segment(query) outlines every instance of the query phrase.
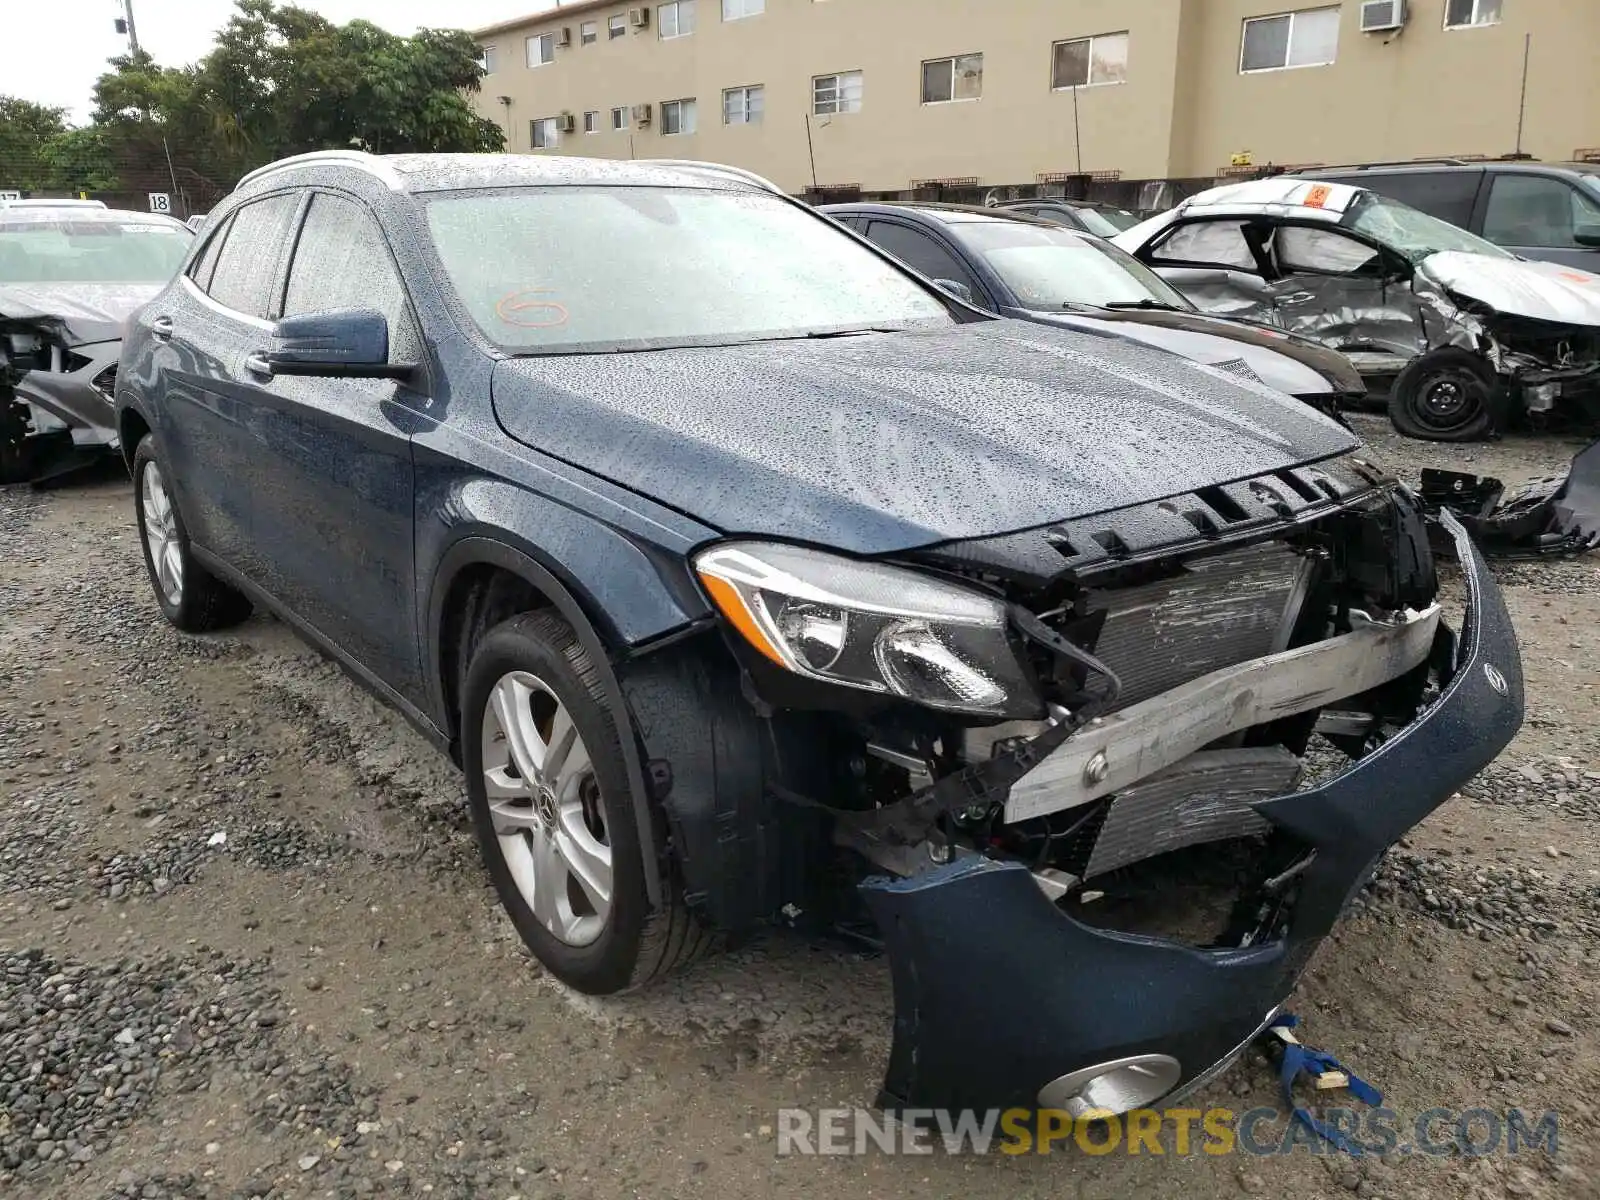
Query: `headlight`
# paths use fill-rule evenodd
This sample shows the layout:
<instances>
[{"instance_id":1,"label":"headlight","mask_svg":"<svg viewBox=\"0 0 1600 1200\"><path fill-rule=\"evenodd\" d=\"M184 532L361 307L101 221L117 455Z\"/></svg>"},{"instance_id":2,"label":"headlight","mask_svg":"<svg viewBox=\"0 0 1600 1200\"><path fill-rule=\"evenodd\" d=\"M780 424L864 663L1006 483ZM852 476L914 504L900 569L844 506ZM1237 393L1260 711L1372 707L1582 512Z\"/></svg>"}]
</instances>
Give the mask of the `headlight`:
<instances>
[{"instance_id":1,"label":"headlight","mask_svg":"<svg viewBox=\"0 0 1600 1200\"><path fill-rule=\"evenodd\" d=\"M790 545L748 542L719 545L697 556L693 565L716 606L750 645L781 668L812 679L902 698L934 708L997 716L1036 716L1043 706L1008 633L1005 603L992 597L906 569L857 561Z\"/></svg>"}]
</instances>

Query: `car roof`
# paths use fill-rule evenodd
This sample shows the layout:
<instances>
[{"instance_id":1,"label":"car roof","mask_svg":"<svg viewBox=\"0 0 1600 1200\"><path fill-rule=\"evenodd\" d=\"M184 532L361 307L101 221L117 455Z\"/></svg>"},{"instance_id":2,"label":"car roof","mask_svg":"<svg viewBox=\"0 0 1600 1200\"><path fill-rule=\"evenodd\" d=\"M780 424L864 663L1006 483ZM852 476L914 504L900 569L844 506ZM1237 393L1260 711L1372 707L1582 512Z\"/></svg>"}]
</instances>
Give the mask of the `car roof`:
<instances>
[{"instance_id":1,"label":"car roof","mask_svg":"<svg viewBox=\"0 0 1600 1200\"><path fill-rule=\"evenodd\" d=\"M1289 215L1312 220L1336 221L1368 190L1349 183L1296 176L1277 176L1268 178L1226 185L1201 192L1180 202L1177 209L1185 214L1228 216L1237 215Z\"/></svg>"},{"instance_id":2,"label":"car roof","mask_svg":"<svg viewBox=\"0 0 1600 1200\"><path fill-rule=\"evenodd\" d=\"M1325 166L1292 173L1295 177L1302 178L1320 175L1342 178L1416 173L1421 174L1479 172L1527 173L1532 174L1593 175L1600 174L1600 163L1515 160L1473 160L1469 161L1403 161Z\"/></svg>"},{"instance_id":3,"label":"car roof","mask_svg":"<svg viewBox=\"0 0 1600 1200\"><path fill-rule=\"evenodd\" d=\"M0 227L13 229L28 226L68 223L79 225L90 223L125 225L132 224L161 226L190 232L183 222L169 216L137 210L125 210L95 207L62 206L56 207L30 206L26 207L0 208Z\"/></svg>"},{"instance_id":4,"label":"car roof","mask_svg":"<svg viewBox=\"0 0 1600 1200\"><path fill-rule=\"evenodd\" d=\"M777 187L754 173L719 164L677 160L616 160L573 156L490 153L373 155L354 151L323 151L300 155L267 164L241 179L237 191L264 181L277 182L277 176L316 169L343 168L362 171L397 191L413 193L498 187L591 185L708 188L739 191L764 190L782 195Z\"/></svg>"},{"instance_id":5,"label":"car roof","mask_svg":"<svg viewBox=\"0 0 1600 1200\"><path fill-rule=\"evenodd\" d=\"M995 222L1026 225L1061 230L1061 226L1016 211L974 206L928 202L855 202L820 206L820 211L832 214L910 214L946 225L974 224Z\"/></svg>"},{"instance_id":6,"label":"car roof","mask_svg":"<svg viewBox=\"0 0 1600 1200\"><path fill-rule=\"evenodd\" d=\"M15 209L65 208L72 209L92 209L103 210L108 207L104 201L70 198L20 198L18 199L0 199L0 211Z\"/></svg>"}]
</instances>

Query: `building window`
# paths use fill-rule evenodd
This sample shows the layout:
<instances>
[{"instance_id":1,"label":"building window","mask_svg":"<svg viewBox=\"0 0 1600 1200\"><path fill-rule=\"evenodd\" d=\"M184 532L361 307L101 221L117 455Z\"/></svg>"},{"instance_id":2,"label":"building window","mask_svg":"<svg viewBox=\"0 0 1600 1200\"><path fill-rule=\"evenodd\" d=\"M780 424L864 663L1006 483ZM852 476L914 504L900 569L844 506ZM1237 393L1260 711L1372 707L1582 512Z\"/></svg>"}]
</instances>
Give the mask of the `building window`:
<instances>
[{"instance_id":1,"label":"building window","mask_svg":"<svg viewBox=\"0 0 1600 1200\"><path fill-rule=\"evenodd\" d=\"M583 129L585 134L593 134L600 131L600 119L601 115L598 110L584 111L583 118Z\"/></svg>"},{"instance_id":2,"label":"building window","mask_svg":"<svg viewBox=\"0 0 1600 1200\"><path fill-rule=\"evenodd\" d=\"M982 97L983 57L981 53L927 61L922 63L922 85L921 98L923 104L941 103L956 100L973 100Z\"/></svg>"},{"instance_id":3,"label":"building window","mask_svg":"<svg viewBox=\"0 0 1600 1200\"><path fill-rule=\"evenodd\" d=\"M762 119L764 100L764 87L759 85L728 89L723 92L723 112L724 124L728 125L760 123Z\"/></svg>"},{"instance_id":4,"label":"building window","mask_svg":"<svg viewBox=\"0 0 1600 1200\"><path fill-rule=\"evenodd\" d=\"M1336 6L1244 20L1240 72L1246 72L1329 65L1336 60L1340 12Z\"/></svg>"},{"instance_id":5,"label":"building window","mask_svg":"<svg viewBox=\"0 0 1600 1200\"><path fill-rule=\"evenodd\" d=\"M692 134L696 132L696 102L693 98L667 101L661 103L661 128L664 135Z\"/></svg>"},{"instance_id":6,"label":"building window","mask_svg":"<svg viewBox=\"0 0 1600 1200\"><path fill-rule=\"evenodd\" d=\"M695 0L673 0L657 6L657 21L659 37L664 40L690 35L695 31Z\"/></svg>"},{"instance_id":7,"label":"building window","mask_svg":"<svg viewBox=\"0 0 1600 1200\"><path fill-rule=\"evenodd\" d=\"M627 107L623 106L611 108L611 128L615 131L626 131L629 127L629 111Z\"/></svg>"},{"instance_id":8,"label":"building window","mask_svg":"<svg viewBox=\"0 0 1600 1200\"><path fill-rule=\"evenodd\" d=\"M527 66L531 68L542 66L554 61L555 35L551 33L526 38L526 54Z\"/></svg>"},{"instance_id":9,"label":"building window","mask_svg":"<svg viewBox=\"0 0 1600 1200\"><path fill-rule=\"evenodd\" d=\"M1054 43L1052 54L1052 88L1057 90L1126 82L1129 48L1129 35L1126 31Z\"/></svg>"},{"instance_id":10,"label":"building window","mask_svg":"<svg viewBox=\"0 0 1600 1200\"><path fill-rule=\"evenodd\" d=\"M608 18L608 40L624 36L627 28L627 19L625 14L617 14Z\"/></svg>"},{"instance_id":11,"label":"building window","mask_svg":"<svg viewBox=\"0 0 1600 1200\"><path fill-rule=\"evenodd\" d=\"M557 119L553 117L535 119L530 122L530 144L533 149L542 149L555 148L558 143Z\"/></svg>"},{"instance_id":12,"label":"building window","mask_svg":"<svg viewBox=\"0 0 1600 1200\"><path fill-rule=\"evenodd\" d=\"M1446 29L1464 28L1499 24L1502 16L1503 0L1448 0L1444 23Z\"/></svg>"},{"instance_id":13,"label":"building window","mask_svg":"<svg viewBox=\"0 0 1600 1200\"><path fill-rule=\"evenodd\" d=\"M580 45L587 45L597 41L597 23L593 21L587 21L580 24Z\"/></svg>"},{"instance_id":14,"label":"building window","mask_svg":"<svg viewBox=\"0 0 1600 1200\"><path fill-rule=\"evenodd\" d=\"M722 0L722 20L731 21L759 15L764 12L765 0Z\"/></svg>"},{"instance_id":15,"label":"building window","mask_svg":"<svg viewBox=\"0 0 1600 1200\"><path fill-rule=\"evenodd\" d=\"M495 46L479 46L478 51L478 65L485 74L493 73L495 66Z\"/></svg>"},{"instance_id":16,"label":"building window","mask_svg":"<svg viewBox=\"0 0 1600 1200\"><path fill-rule=\"evenodd\" d=\"M818 115L841 113L852 113L861 111L863 91L863 75L861 71L851 71L815 77L813 81L813 114Z\"/></svg>"}]
</instances>

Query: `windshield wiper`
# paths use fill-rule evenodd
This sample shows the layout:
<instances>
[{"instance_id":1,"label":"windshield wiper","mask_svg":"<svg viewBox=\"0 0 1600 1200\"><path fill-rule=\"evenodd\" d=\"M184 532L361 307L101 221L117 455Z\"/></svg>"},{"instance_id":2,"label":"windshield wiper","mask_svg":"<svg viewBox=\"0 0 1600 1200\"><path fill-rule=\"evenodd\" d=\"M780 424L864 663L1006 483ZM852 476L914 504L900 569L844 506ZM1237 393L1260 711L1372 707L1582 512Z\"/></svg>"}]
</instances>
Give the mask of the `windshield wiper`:
<instances>
[{"instance_id":1,"label":"windshield wiper","mask_svg":"<svg viewBox=\"0 0 1600 1200\"><path fill-rule=\"evenodd\" d=\"M903 332L903 327L863 327L839 330L827 330L811 332L804 335L806 339L827 339L860 336L875 333L888 333Z\"/></svg>"},{"instance_id":2,"label":"windshield wiper","mask_svg":"<svg viewBox=\"0 0 1600 1200\"><path fill-rule=\"evenodd\" d=\"M1154 310L1178 312L1185 311L1174 305L1148 298L1144 298L1136 301L1108 301L1102 307L1113 310Z\"/></svg>"}]
</instances>

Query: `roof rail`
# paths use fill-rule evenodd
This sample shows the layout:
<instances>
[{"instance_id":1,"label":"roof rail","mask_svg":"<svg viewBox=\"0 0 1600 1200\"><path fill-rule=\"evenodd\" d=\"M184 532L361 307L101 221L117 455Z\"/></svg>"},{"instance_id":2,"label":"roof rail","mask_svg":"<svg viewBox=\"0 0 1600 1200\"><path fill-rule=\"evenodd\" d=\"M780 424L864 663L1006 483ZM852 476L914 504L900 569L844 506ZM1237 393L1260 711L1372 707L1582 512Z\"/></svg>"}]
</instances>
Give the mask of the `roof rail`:
<instances>
[{"instance_id":1,"label":"roof rail","mask_svg":"<svg viewBox=\"0 0 1600 1200\"><path fill-rule=\"evenodd\" d=\"M398 189L403 186L399 175L379 157L363 151L345 150L324 150L304 153L277 160L255 169L242 177L235 186L236 189L274 172L300 166L324 163L349 165L364 170L381 179L391 187Z\"/></svg>"},{"instance_id":2,"label":"roof rail","mask_svg":"<svg viewBox=\"0 0 1600 1200\"><path fill-rule=\"evenodd\" d=\"M753 172L724 164L695 160L669 159L644 159L639 162L645 165L658 165L690 170L698 170L704 172L742 180L779 195L789 195L773 182Z\"/></svg>"},{"instance_id":3,"label":"roof rail","mask_svg":"<svg viewBox=\"0 0 1600 1200\"><path fill-rule=\"evenodd\" d=\"M1403 160L1388 160L1341 164L1325 164L1299 172L1308 174L1317 171L1346 170L1365 170L1377 168L1421 166L1464 166L1475 165L1484 160L1470 160L1453 157L1440 157Z\"/></svg>"}]
</instances>

